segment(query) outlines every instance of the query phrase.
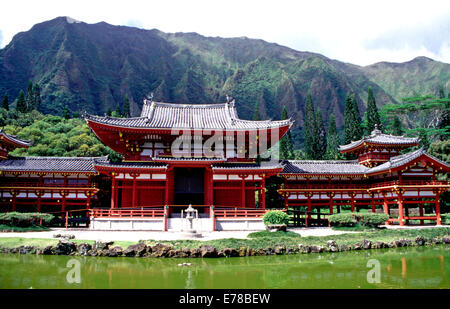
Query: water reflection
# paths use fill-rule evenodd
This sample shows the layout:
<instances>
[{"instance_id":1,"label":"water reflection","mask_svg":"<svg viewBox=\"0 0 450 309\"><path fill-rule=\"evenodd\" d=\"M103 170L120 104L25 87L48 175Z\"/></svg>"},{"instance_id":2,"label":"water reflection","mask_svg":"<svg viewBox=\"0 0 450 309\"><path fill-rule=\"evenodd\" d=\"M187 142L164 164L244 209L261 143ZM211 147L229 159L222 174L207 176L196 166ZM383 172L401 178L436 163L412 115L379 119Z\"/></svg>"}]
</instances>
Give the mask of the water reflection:
<instances>
[{"instance_id":1,"label":"water reflection","mask_svg":"<svg viewBox=\"0 0 450 309\"><path fill-rule=\"evenodd\" d=\"M20 255L0 254L0 288L182 288L190 289L197 288L450 288L449 266L444 262L450 258L450 248L443 246L433 247L404 248L354 252L280 256L212 259L171 259L80 257ZM66 263L75 257L80 263L81 283L67 283L66 276L69 270ZM368 283L367 278L368 268L367 263L371 258L380 262L380 283ZM177 266L181 263L191 263L193 266Z\"/></svg>"}]
</instances>

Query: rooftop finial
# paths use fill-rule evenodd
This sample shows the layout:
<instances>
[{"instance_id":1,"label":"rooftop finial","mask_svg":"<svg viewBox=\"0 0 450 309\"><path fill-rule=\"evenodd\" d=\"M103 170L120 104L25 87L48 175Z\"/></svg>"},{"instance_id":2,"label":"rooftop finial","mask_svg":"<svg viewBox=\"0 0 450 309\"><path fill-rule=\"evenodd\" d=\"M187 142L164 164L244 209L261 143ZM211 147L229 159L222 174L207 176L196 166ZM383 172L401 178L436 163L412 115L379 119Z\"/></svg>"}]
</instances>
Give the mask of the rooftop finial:
<instances>
[{"instance_id":1,"label":"rooftop finial","mask_svg":"<svg viewBox=\"0 0 450 309\"><path fill-rule=\"evenodd\" d=\"M230 103L230 97L227 93L226 98L227 103Z\"/></svg>"},{"instance_id":2,"label":"rooftop finial","mask_svg":"<svg viewBox=\"0 0 450 309\"><path fill-rule=\"evenodd\" d=\"M372 136L378 135L382 133L382 132L380 129L379 131L378 124L375 124L374 127L374 129L371 133Z\"/></svg>"},{"instance_id":3,"label":"rooftop finial","mask_svg":"<svg viewBox=\"0 0 450 309\"><path fill-rule=\"evenodd\" d=\"M154 94L155 93L151 92L150 95L147 95L147 99L151 101L152 102L153 102Z\"/></svg>"}]
</instances>

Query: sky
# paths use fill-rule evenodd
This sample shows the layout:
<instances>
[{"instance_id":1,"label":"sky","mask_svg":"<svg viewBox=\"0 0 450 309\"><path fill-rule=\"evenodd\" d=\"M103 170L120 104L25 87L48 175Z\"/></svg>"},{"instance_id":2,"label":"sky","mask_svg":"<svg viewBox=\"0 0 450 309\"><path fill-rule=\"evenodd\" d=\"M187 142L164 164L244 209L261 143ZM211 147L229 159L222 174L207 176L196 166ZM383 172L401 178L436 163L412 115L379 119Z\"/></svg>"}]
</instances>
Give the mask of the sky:
<instances>
[{"instance_id":1,"label":"sky","mask_svg":"<svg viewBox=\"0 0 450 309\"><path fill-rule=\"evenodd\" d=\"M7 45L16 33L28 30L35 24L61 16L67 16L88 23L106 22L115 25L124 25L147 29L158 29L165 32L196 32L204 36L241 37L255 38L282 45L301 51L316 52L330 58L359 65L369 65L380 61L399 62L408 61L418 56L424 56L450 64L450 1L446 0L378 0L374 1L360 0L341 0L337 1L321 0L298 1L282 0L162 0L120 0L79 0L75 1L63 0L43 0L35 1L15 0L3 2L0 6L0 47Z\"/></svg>"}]
</instances>

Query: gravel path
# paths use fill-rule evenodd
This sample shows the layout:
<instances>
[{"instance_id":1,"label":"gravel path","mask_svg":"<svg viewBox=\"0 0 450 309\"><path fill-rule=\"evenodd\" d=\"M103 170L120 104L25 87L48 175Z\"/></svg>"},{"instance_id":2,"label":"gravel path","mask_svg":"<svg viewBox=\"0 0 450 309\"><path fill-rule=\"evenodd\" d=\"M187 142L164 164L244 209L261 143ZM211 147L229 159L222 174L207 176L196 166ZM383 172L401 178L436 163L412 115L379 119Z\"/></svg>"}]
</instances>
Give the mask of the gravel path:
<instances>
[{"instance_id":1,"label":"gravel path","mask_svg":"<svg viewBox=\"0 0 450 309\"><path fill-rule=\"evenodd\" d=\"M131 241L136 242L140 240L174 240L195 239L204 241L218 239L228 238L245 239L251 231L224 231L208 232L202 233L202 238L196 238L191 236L187 236L180 232L135 231L98 231L75 229L54 228L50 231L14 233L0 233L0 237L42 238L53 238L53 235L58 234L64 235L66 234L75 235L75 239L88 240L115 241ZM337 235L347 233L359 233L350 231L335 231L327 227L315 227L313 228L290 228L289 231L299 233L302 237L313 236L320 236ZM427 228L432 228L437 226L404 227L392 226L388 226L389 229L404 229Z\"/></svg>"},{"instance_id":2,"label":"gravel path","mask_svg":"<svg viewBox=\"0 0 450 309\"><path fill-rule=\"evenodd\" d=\"M206 241L216 239L228 238L245 239L251 231L226 231L206 232L202 233L202 237L198 238L190 236L187 236L180 232L167 232L145 231L97 231L74 229L54 228L50 231L14 233L0 233L0 237L42 238L53 238L53 235L57 234L66 235L64 234L75 235L76 239L88 240L117 241L132 241L147 240L151 239L156 240L171 240L194 239ZM334 231L330 228L326 227L319 227L317 228L293 228L288 230L298 233L302 236L321 236L341 234L350 232Z\"/></svg>"}]
</instances>

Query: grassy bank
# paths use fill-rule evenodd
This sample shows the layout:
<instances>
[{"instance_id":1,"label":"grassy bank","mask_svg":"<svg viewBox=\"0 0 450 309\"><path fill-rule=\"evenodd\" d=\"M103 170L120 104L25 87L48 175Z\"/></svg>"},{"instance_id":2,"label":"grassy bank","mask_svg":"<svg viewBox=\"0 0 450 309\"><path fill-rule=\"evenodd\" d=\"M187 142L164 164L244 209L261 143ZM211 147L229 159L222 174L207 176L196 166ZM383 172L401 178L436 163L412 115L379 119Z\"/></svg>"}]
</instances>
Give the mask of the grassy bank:
<instances>
[{"instance_id":1,"label":"grassy bank","mask_svg":"<svg viewBox=\"0 0 450 309\"><path fill-rule=\"evenodd\" d=\"M0 224L0 232L31 232L44 231L48 231L51 229L50 228L43 226L39 225L35 225L27 227L9 226L11 225Z\"/></svg>"},{"instance_id":2,"label":"grassy bank","mask_svg":"<svg viewBox=\"0 0 450 309\"><path fill-rule=\"evenodd\" d=\"M290 232L286 233L280 232L270 233L264 231L250 234L248 239L235 239L231 238L206 241L192 240L163 241L149 240L144 241L146 245L152 246L158 243L171 246L175 250L188 248L191 249L198 248L203 245L213 246L218 250L229 248L237 249L242 248L260 249L273 248L279 246L283 246L287 248L298 248L299 243L305 246L326 246L327 241L334 240L339 245L346 245L350 246L365 240L369 240L374 243L379 242L389 243L401 239L409 239L413 241L417 236L421 236L430 241L434 238L440 238L450 235L450 227L443 227L441 228L411 229L406 230L392 230L388 229L345 234L315 237L316 236L301 237L300 235ZM0 247L9 248L13 248L21 246L33 246L43 248L50 245L54 246L58 243L58 239L46 239L7 237L9 238L0 238ZM113 246L119 246L124 249L137 242L121 241L116 241ZM88 243L92 245L95 241L89 240L72 239L75 244Z\"/></svg>"}]
</instances>

